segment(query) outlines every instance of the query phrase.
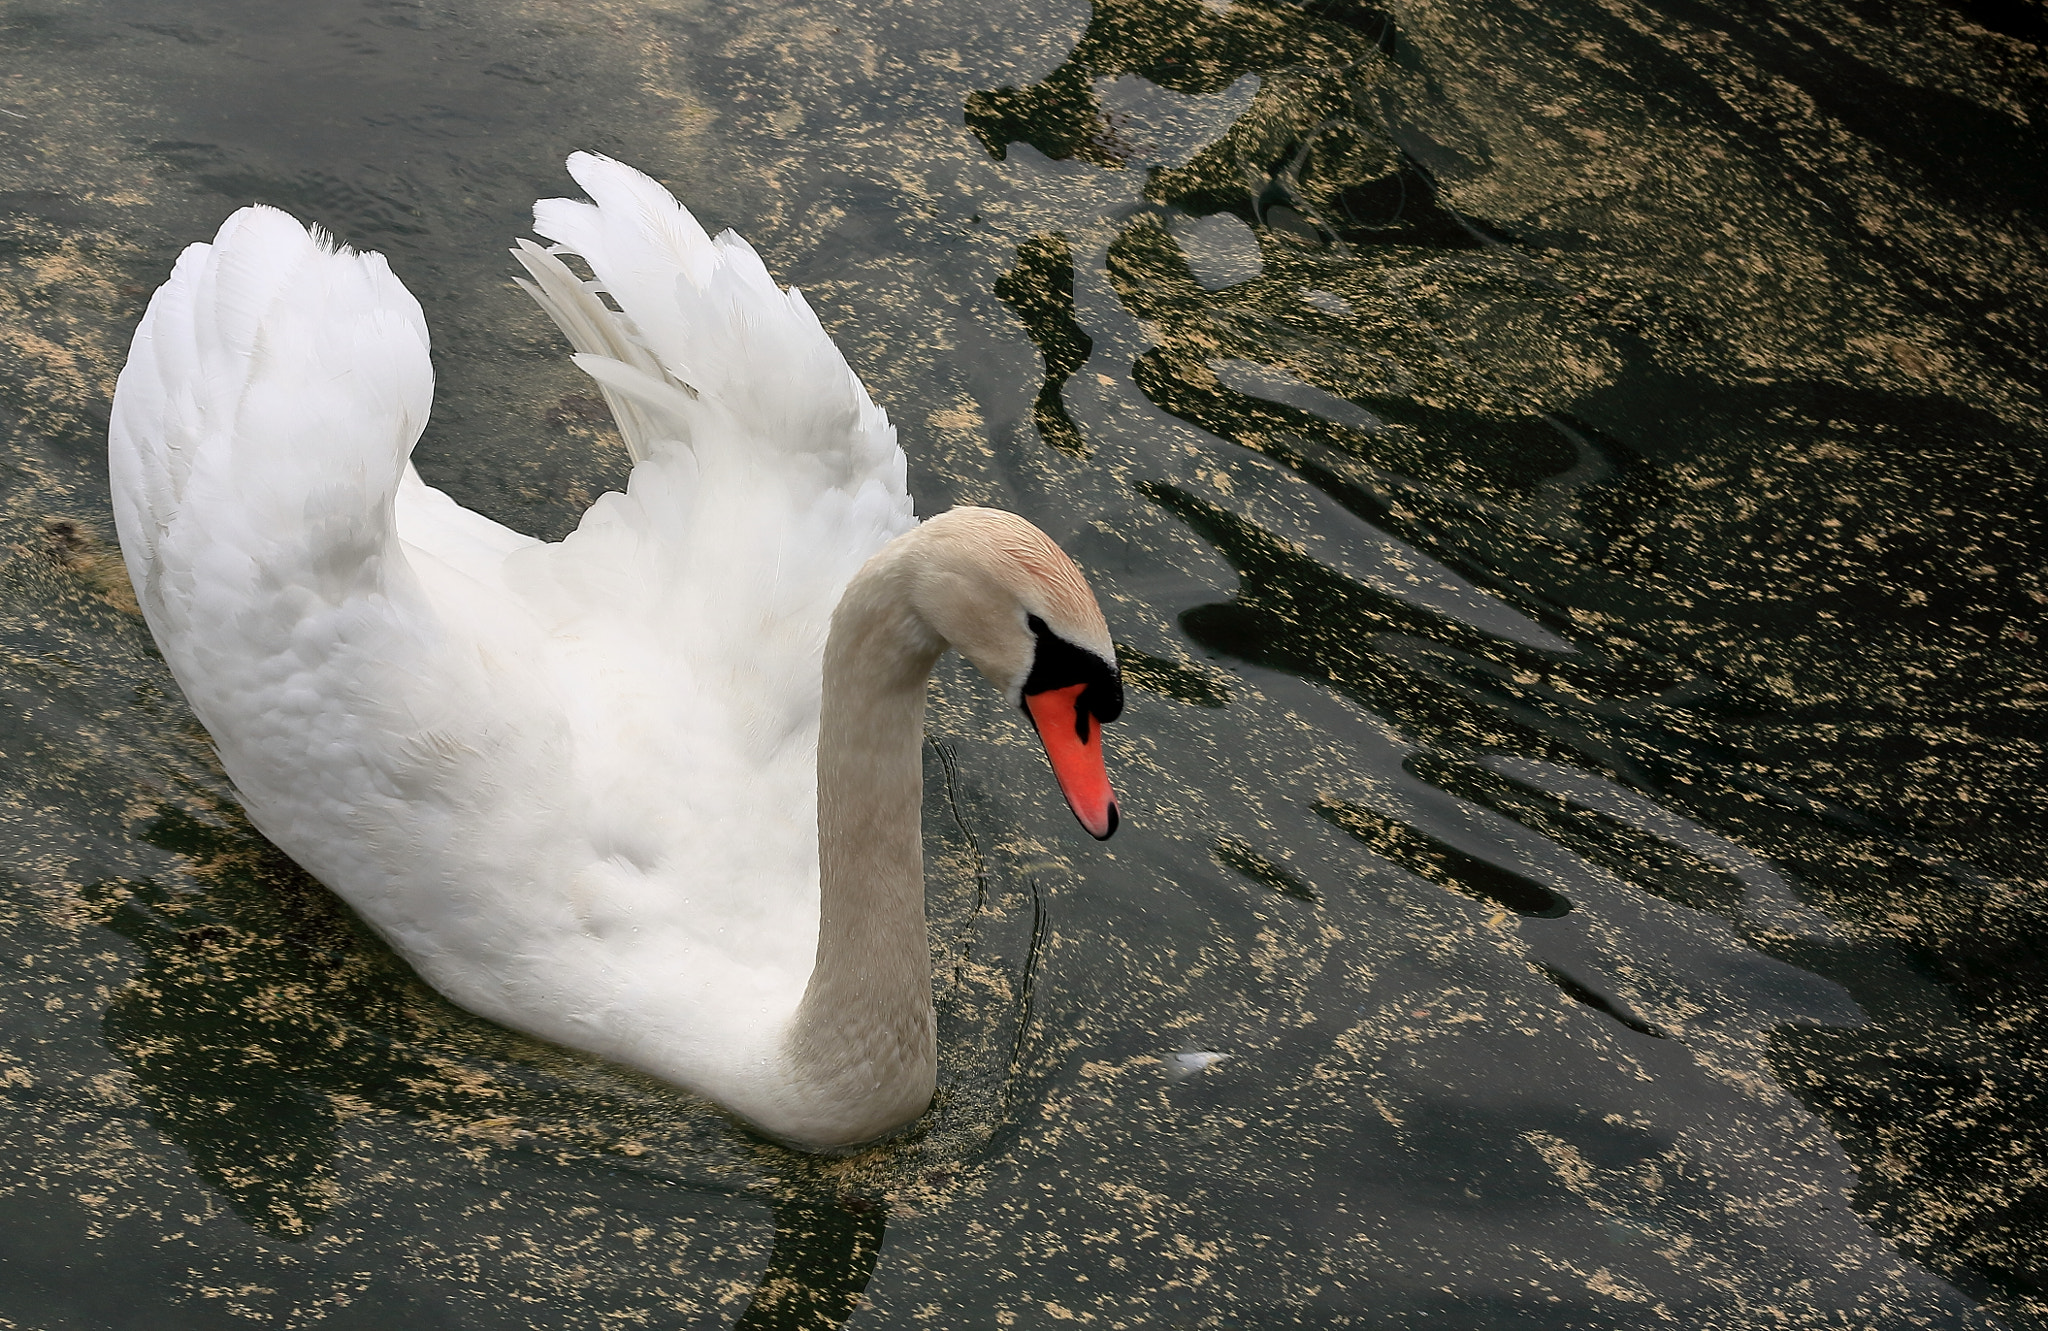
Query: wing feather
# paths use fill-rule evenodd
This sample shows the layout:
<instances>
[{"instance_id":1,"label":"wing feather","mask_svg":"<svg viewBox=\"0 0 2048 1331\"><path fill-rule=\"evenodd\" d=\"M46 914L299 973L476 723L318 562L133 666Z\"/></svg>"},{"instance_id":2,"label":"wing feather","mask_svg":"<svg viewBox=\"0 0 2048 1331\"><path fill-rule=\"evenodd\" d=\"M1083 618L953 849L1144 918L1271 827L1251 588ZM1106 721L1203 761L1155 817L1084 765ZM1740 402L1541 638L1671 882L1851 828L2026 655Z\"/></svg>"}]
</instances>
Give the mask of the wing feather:
<instances>
[{"instance_id":1,"label":"wing feather","mask_svg":"<svg viewBox=\"0 0 2048 1331\"><path fill-rule=\"evenodd\" d=\"M531 292L578 350L574 360L601 388L637 461L626 494L597 503L561 547L518 557L515 581L544 611L566 623L601 617L650 625L677 666L675 683L702 711L725 718L721 742L762 757L815 742L823 642L840 593L863 562L887 540L914 525L904 457L886 415L875 406L799 292L778 286L752 247L730 232L713 239L660 184L613 160L578 152L568 168L593 201L543 200L535 206L535 229L556 244L554 253L522 248ZM582 258L594 280L578 280L557 255Z\"/></svg>"}]
</instances>

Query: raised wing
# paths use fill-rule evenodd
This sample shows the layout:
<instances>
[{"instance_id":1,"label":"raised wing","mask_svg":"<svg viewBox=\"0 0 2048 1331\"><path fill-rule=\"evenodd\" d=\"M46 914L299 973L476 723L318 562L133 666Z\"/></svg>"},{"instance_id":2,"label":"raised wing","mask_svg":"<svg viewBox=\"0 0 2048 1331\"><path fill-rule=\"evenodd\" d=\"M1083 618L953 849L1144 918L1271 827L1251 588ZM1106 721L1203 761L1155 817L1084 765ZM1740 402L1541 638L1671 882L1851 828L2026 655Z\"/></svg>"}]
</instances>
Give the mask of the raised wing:
<instances>
[{"instance_id":1,"label":"raised wing","mask_svg":"<svg viewBox=\"0 0 2048 1331\"><path fill-rule=\"evenodd\" d=\"M823 642L838 595L869 554L914 523L896 431L866 393L799 292L778 287L752 248L730 231L713 240L660 184L613 160L578 152L567 165L593 201L543 200L535 208L535 230L557 244L553 253L527 243L514 252L533 279L523 284L577 348L576 361L604 391L637 464L626 494L603 497L559 550L514 560L515 582L544 613L570 623L593 614L656 626L664 655L685 667L673 683L728 720L726 744L761 755L814 738ZM582 259L595 280L579 279L557 255Z\"/></svg>"},{"instance_id":2,"label":"raised wing","mask_svg":"<svg viewBox=\"0 0 2048 1331\"><path fill-rule=\"evenodd\" d=\"M274 209L255 207L230 216L212 243L188 247L144 316L116 391L109 438L111 487L124 557L152 632L258 827L400 943L436 935L451 901L430 891L399 892L399 866L423 864L421 844L497 835L518 811L497 809L477 770L558 770L569 744L548 679L530 663L539 633L510 597L498 593L496 665L447 610L450 570L431 556L417 569L400 535L400 513L431 513L430 542L480 565L478 551L533 544L425 490L406 463L427 418L433 384L422 312L381 258L340 248Z\"/></svg>"},{"instance_id":3,"label":"raised wing","mask_svg":"<svg viewBox=\"0 0 2048 1331\"><path fill-rule=\"evenodd\" d=\"M655 454L671 440L705 451L743 448L808 490L857 490L872 483L908 516L903 457L892 426L868 396L798 290L779 288L754 250L733 231L711 239L688 211L651 178L608 158L581 152L568 158L568 170L595 202L549 199L535 205L535 229L565 253L580 256L594 272L594 285L542 281L535 294L577 346L579 364L613 395L646 403L659 423L628 442L637 458ZM551 266L535 247L523 247L518 255L538 277ZM608 294L620 308L616 315L596 298ZM593 340L578 327L606 330Z\"/></svg>"},{"instance_id":4,"label":"raised wing","mask_svg":"<svg viewBox=\"0 0 2048 1331\"><path fill-rule=\"evenodd\" d=\"M211 599L247 606L258 582L285 580L331 600L384 571L375 557L390 546L393 498L409 453L427 419L433 389L426 328L418 305L378 255L358 255L309 232L282 211L254 206L231 215L212 243L189 246L149 306L118 384L110 428L109 463L121 543L141 604L160 641L179 642Z\"/></svg>"}]
</instances>

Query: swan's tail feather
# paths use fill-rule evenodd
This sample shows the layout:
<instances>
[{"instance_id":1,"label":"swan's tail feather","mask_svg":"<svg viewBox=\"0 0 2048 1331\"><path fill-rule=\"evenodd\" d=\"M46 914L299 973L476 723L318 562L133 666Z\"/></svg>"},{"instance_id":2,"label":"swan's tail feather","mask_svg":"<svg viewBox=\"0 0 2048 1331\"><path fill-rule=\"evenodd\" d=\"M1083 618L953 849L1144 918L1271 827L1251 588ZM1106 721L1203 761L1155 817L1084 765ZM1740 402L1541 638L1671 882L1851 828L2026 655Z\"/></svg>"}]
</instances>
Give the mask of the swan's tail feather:
<instances>
[{"instance_id":1,"label":"swan's tail feather","mask_svg":"<svg viewBox=\"0 0 2048 1331\"><path fill-rule=\"evenodd\" d=\"M182 616L199 568L244 567L250 576L298 577L319 594L372 572L392 530L392 496L430 408L432 382L424 317L380 256L354 254L274 209L252 206L230 216L211 243L189 246L148 308L117 386L108 442L117 522L132 579L151 621Z\"/></svg>"}]
</instances>

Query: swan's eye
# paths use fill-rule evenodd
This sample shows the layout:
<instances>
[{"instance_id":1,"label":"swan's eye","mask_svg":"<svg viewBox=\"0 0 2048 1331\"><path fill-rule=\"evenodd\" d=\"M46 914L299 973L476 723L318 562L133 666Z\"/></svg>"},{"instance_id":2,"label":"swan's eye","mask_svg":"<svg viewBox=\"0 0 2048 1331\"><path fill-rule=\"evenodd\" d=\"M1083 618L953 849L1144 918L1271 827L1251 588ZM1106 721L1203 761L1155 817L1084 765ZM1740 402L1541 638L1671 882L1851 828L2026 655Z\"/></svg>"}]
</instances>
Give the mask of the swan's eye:
<instances>
[{"instance_id":1,"label":"swan's eye","mask_svg":"<svg viewBox=\"0 0 2048 1331\"><path fill-rule=\"evenodd\" d=\"M1077 685L1085 686L1076 703L1076 727L1080 740L1087 742L1087 717L1104 724L1116 720L1123 708L1123 690L1116 668L1092 652L1080 648L1051 630L1038 616L1030 615L1026 620L1035 637L1034 663L1021 692L1027 697Z\"/></svg>"}]
</instances>

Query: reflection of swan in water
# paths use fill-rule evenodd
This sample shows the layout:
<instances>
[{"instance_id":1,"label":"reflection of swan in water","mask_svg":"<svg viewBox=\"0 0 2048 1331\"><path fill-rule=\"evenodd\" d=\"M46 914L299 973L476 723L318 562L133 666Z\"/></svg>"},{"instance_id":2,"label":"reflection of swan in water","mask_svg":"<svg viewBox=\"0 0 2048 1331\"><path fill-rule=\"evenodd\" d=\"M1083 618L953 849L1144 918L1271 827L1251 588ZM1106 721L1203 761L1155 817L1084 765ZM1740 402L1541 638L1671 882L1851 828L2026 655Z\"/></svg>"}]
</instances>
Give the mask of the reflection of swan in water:
<instances>
[{"instance_id":1,"label":"reflection of swan in water","mask_svg":"<svg viewBox=\"0 0 2048 1331\"><path fill-rule=\"evenodd\" d=\"M876 1267L886 1230L887 1205L857 1194L786 1197L775 1205L775 1244L747 1309L733 1325L733 1331L809 1331L813 1328L841 1326L855 1311Z\"/></svg>"},{"instance_id":2,"label":"reflection of swan in water","mask_svg":"<svg viewBox=\"0 0 2048 1331\"><path fill-rule=\"evenodd\" d=\"M278 211L247 208L185 254L143 321L116 397L109 458L123 550L149 624L259 828L352 904L434 985L466 1007L520 1029L628 1063L712 1097L774 1135L812 1146L848 1145L888 1132L922 1113L934 1085L934 1046L918 818L924 680L940 652L954 645L1032 718L1076 816L1099 838L1117 825L1099 739L1122 700L1101 612L1072 562L1022 518L975 508L914 522L895 436L797 293L784 293L736 235L711 240L657 184L619 164L581 153L569 165L597 203L540 203L535 227L592 266L588 285L537 246L521 249L532 292L582 352L576 360L603 388L637 463L626 494L603 497L564 543L544 544L505 529L424 486L406 459L427 415L432 379L420 310L378 257L327 248Z\"/></svg>"}]
</instances>

